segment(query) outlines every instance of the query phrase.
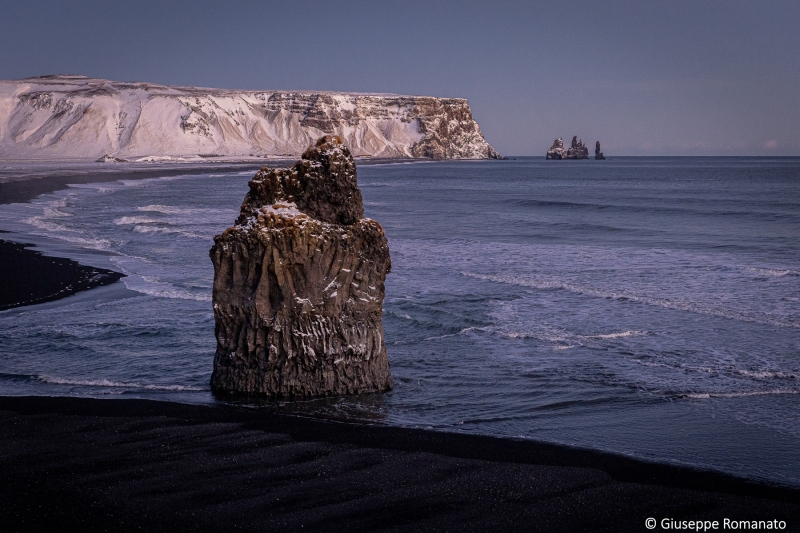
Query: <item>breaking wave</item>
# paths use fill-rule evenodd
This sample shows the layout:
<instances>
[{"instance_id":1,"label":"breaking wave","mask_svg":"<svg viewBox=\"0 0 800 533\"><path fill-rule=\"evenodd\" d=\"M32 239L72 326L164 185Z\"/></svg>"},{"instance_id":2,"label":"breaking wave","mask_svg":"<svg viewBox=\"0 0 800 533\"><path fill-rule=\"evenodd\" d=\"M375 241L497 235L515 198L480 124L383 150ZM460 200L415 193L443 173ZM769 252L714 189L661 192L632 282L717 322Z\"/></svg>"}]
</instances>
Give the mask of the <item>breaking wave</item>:
<instances>
[{"instance_id":1,"label":"breaking wave","mask_svg":"<svg viewBox=\"0 0 800 533\"><path fill-rule=\"evenodd\" d=\"M461 275L476 279L525 287L542 290L565 290L573 293L587 296L633 302L670 309L714 316L730 319L788 328L800 328L800 323L783 318L778 318L750 312L722 308L694 302L644 296L621 291L596 289L559 281L530 278L510 275L486 275L462 271Z\"/></svg>"},{"instance_id":2,"label":"breaking wave","mask_svg":"<svg viewBox=\"0 0 800 533\"><path fill-rule=\"evenodd\" d=\"M796 276L800 276L800 272L788 269L773 269L765 268L749 267L745 267L745 270L754 275L758 277L775 277Z\"/></svg>"},{"instance_id":3,"label":"breaking wave","mask_svg":"<svg viewBox=\"0 0 800 533\"><path fill-rule=\"evenodd\" d=\"M146 212L159 213L167 215L187 215L193 217L203 217L207 218L210 215L219 215L229 217L227 218L235 217L238 212L236 209L222 209L184 207L156 204L137 207L136 210L140 212Z\"/></svg>"},{"instance_id":4,"label":"breaking wave","mask_svg":"<svg viewBox=\"0 0 800 533\"><path fill-rule=\"evenodd\" d=\"M616 333L601 334L584 336L585 338L592 339L610 339L623 338L641 335L646 335L650 333L646 331L638 331L630 330L627 331Z\"/></svg>"},{"instance_id":5,"label":"breaking wave","mask_svg":"<svg viewBox=\"0 0 800 533\"><path fill-rule=\"evenodd\" d=\"M163 223L163 221L146 217L138 216L125 216L114 220L114 225L129 225L146 224Z\"/></svg>"},{"instance_id":6,"label":"breaking wave","mask_svg":"<svg viewBox=\"0 0 800 533\"><path fill-rule=\"evenodd\" d=\"M185 385L176 385L144 384L136 382L121 382L105 379L72 379L55 377L43 375L36 375L32 377L38 381L45 383L65 385L108 388L106 387L134 389L158 390L171 391L203 391L210 390L206 387L202 387Z\"/></svg>"},{"instance_id":7,"label":"breaking wave","mask_svg":"<svg viewBox=\"0 0 800 533\"><path fill-rule=\"evenodd\" d=\"M158 280L154 277L138 275L129 275L122 280L128 289L144 294L156 297L163 298L202 301L212 301L210 290L206 293L193 292L176 286L168 282Z\"/></svg>"},{"instance_id":8,"label":"breaking wave","mask_svg":"<svg viewBox=\"0 0 800 533\"><path fill-rule=\"evenodd\" d=\"M157 226L150 226L136 225L133 229L134 232L144 234L156 233L180 235L189 238L196 239L211 240L210 236L172 228Z\"/></svg>"},{"instance_id":9,"label":"breaking wave","mask_svg":"<svg viewBox=\"0 0 800 533\"><path fill-rule=\"evenodd\" d=\"M698 399L721 398L734 398L771 395L787 395L800 394L800 390L788 389L779 389L775 390L757 391L735 392L718 392L696 393L686 393L677 395L678 398Z\"/></svg>"}]
</instances>

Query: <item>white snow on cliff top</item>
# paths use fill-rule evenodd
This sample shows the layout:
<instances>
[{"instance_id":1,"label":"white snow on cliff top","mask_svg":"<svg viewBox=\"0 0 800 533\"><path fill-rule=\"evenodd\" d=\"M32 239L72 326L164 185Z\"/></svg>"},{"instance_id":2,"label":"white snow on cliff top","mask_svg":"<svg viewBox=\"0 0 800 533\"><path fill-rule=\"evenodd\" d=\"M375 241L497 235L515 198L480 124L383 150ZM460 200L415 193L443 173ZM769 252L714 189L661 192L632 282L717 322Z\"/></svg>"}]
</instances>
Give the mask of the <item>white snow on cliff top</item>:
<instances>
[{"instance_id":1,"label":"white snow on cliff top","mask_svg":"<svg viewBox=\"0 0 800 533\"><path fill-rule=\"evenodd\" d=\"M211 157L296 157L321 136L327 134L340 135L355 157L400 158L458 158L481 159L496 154L486 142L464 99L409 96L381 93L354 93L323 91L243 91L169 86L140 82L119 82L73 75L57 75L0 82L0 159L86 159L111 161L115 158L143 161L180 161L186 158ZM430 139L427 132L437 132Z\"/></svg>"}]
</instances>

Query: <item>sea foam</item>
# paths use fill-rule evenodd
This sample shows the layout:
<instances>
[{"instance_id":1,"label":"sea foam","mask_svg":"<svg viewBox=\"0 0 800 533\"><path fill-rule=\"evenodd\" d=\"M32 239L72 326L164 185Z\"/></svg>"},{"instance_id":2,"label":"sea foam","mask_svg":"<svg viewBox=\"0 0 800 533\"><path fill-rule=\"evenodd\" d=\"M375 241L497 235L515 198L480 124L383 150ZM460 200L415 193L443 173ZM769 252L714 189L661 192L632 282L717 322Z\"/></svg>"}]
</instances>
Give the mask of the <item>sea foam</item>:
<instances>
[{"instance_id":1,"label":"sea foam","mask_svg":"<svg viewBox=\"0 0 800 533\"><path fill-rule=\"evenodd\" d=\"M43 375L38 375L33 377L40 382L54 384L93 387L105 387L135 389L174 391L205 391L210 389L207 387L202 387L186 385L169 384L165 385L159 384L144 384L136 382L122 382L105 379L76 379L62 378Z\"/></svg>"}]
</instances>

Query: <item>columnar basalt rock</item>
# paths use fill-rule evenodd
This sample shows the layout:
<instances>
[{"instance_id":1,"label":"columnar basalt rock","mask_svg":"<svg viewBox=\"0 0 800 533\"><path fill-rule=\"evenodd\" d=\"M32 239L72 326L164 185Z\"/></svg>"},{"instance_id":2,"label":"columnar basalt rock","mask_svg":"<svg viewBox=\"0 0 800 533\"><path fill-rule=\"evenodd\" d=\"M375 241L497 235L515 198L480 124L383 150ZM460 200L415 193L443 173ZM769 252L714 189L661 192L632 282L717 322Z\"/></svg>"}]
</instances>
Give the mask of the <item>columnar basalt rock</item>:
<instances>
[{"instance_id":1,"label":"columnar basalt rock","mask_svg":"<svg viewBox=\"0 0 800 533\"><path fill-rule=\"evenodd\" d=\"M357 185L355 165L351 153L338 136L324 136L308 149L293 167L280 169L262 168L251 181L235 226L216 236L210 254L215 270L213 297L217 344L211 383L213 391L263 395L277 397L354 394L389 390L392 385L381 320L385 275L391 270L388 243L380 224L364 217L361 193Z\"/></svg>"}]
</instances>

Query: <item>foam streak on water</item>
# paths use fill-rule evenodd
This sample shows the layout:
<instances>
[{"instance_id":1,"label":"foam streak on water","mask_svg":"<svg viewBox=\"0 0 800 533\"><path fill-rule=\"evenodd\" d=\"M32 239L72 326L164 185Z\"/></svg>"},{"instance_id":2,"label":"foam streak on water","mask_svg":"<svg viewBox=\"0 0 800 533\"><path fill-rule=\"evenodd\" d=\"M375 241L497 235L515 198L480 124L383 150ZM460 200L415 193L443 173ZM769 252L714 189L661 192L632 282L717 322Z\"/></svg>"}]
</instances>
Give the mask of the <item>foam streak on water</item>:
<instances>
[{"instance_id":1,"label":"foam streak on water","mask_svg":"<svg viewBox=\"0 0 800 533\"><path fill-rule=\"evenodd\" d=\"M539 160L362 166L358 171L368 217L378 220L388 232L393 264L387 283L384 324L395 389L386 395L269 404L266 408L299 413L537 439L603 449L650 459L694 465L800 486L800 229L800 159L632 158L599 162L547 162ZM0 313L0 394L128 395L194 402L213 402L208 386L215 341L210 295L213 272L207 255L213 236L234 221L249 177L240 173L84 185L41 197L32 203L0 206L0 228L17 232L12 238L39 244L47 251L127 273L122 282L50 303Z\"/></svg>"}]
</instances>

